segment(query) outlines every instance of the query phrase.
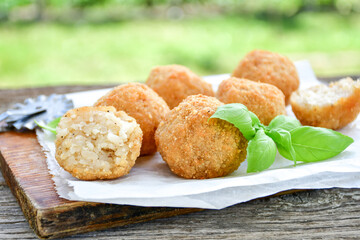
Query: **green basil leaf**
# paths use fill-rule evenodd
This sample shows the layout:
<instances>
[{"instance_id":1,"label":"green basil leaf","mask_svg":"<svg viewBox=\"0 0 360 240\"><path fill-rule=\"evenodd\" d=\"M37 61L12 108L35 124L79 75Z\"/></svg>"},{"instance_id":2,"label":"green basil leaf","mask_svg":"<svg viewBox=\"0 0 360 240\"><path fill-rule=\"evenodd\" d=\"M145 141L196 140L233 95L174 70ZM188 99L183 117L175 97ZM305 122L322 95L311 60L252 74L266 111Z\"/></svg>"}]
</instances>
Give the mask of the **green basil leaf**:
<instances>
[{"instance_id":1,"label":"green basil leaf","mask_svg":"<svg viewBox=\"0 0 360 240\"><path fill-rule=\"evenodd\" d=\"M47 124L48 127L55 128L55 130L58 125L61 119L61 117L59 117L53 120Z\"/></svg>"},{"instance_id":2,"label":"green basil leaf","mask_svg":"<svg viewBox=\"0 0 360 240\"><path fill-rule=\"evenodd\" d=\"M291 139L291 135L289 131L282 129L273 129L265 133L272 138L276 145L280 154L284 157L291 160L294 159L294 163L296 164L296 157L294 147L293 147Z\"/></svg>"},{"instance_id":3,"label":"green basil leaf","mask_svg":"<svg viewBox=\"0 0 360 240\"><path fill-rule=\"evenodd\" d=\"M277 149L276 151L276 146L274 142L270 137L266 135L263 129L260 129L256 134L254 138L249 141L247 149L247 161L248 165L247 170L248 173L262 171L268 169L272 165L275 160Z\"/></svg>"},{"instance_id":4,"label":"green basil leaf","mask_svg":"<svg viewBox=\"0 0 360 240\"><path fill-rule=\"evenodd\" d=\"M352 138L330 129L316 127L304 126L295 129L291 131L291 139L296 155L296 160L304 162L314 162L324 160L333 157L337 155L346 149L350 144L354 142ZM288 158L289 156L285 157Z\"/></svg>"},{"instance_id":5,"label":"green basil leaf","mask_svg":"<svg viewBox=\"0 0 360 240\"><path fill-rule=\"evenodd\" d=\"M288 149L285 148L281 145L277 145L277 148L280 154L280 155L289 160L291 160L294 161L295 164L295 161L296 160L293 160L294 158ZM296 153L295 151L295 159L298 161L300 160L297 158L296 157L297 156ZM293 146L294 152L295 150L295 149Z\"/></svg>"},{"instance_id":6,"label":"green basil leaf","mask_svg":"<svg viewBox=\"0 0 360 240\"><path fill-rule=\"evenodd\" d=\"M280 116L276 116L270 123L269 122L268 129L283 129L289 131L301 126L300 122L296 119L295 118L283 115L278 115Z\"/></svg>"},{"instance_id":7,"label":"green basil leaf","mask_svg":"<svg viewBox=\"0 0 360 240\"><path fill-rule=\"evenodd\" d=\"M255 135L255 129L252 125L252 119L247 108L243 105L238 103L234 103L232 104L228 104L218 107L216 111L210 118L218 118L227 121L237 127L246 139L248 140L252 139Z\"/></svg>"},{"instance_id":8,"label":"green basil leaf","mask_svg":"<svg viewBox=\"0 0 360 240\"><path fill-rule=\"evenodd\" d=\"M35 120L34 120L37 125L42 128L52 132L52 133L57 134L56 129L56 128L60 121L61 117L59 117L50 122L46 125L44 125L40 123Z\"/></svg>"},{"instance_id":9,"label":"green basil leaf","mask_svg":"<svg viewBox=\"0 0 360 240\"><path fill-rule=\"evenodd\" d=\"M259 125L260 124L260 120L259 119L253 112L249 111L249 114L251 118L252 122L252 126L254 127Z\"/></svg>"}]
</instances>

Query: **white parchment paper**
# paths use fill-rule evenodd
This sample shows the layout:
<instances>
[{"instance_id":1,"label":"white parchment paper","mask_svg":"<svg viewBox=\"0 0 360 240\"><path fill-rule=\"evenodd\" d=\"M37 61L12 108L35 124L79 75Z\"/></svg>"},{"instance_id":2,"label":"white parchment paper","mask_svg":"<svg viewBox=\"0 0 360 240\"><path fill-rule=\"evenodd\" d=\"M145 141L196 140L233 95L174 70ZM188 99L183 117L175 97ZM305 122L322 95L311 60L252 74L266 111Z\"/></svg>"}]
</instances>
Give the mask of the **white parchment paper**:
<instances>
[{"instance_id":1,"label":"white parchment paper","mask_svg":"<svg viewBox=\"0 0 360 240\"><path fill-rule=\"evenodd\" d=\"M283 191L293 189L317 189L338 187L347 188L360 188L360 117L340 131L353 138L355 142L339 155L326 161L316 163L298 164L295 168L291 161L286 160L278 154L274 163L269 170L258 173L246 174L247 165L246 161L233 173L225 177L203 180L193 180L183 179L172 174L166 164L158 153L153 155L139 158L131 171L128 175L115 180L107 181L82 181L73 177L59 166L54 158L55 154L54 137L50 132L37 130L38 139L46 154L49 171L53 176L56 190L60 197L73 200L145 206L189 207L196 208L221 209L231 205L274 194ZM75 107L90 105L110 89L99 90L67 94L74 102ZM300 89L319 83L307 61L300 61L295 63L300 76ZM205 77L206 81L210 82L216 90L220 82L228 77L228 74ZM293 115L289 106L287 110L289 115Z\"/></svg>"}]
</instances>

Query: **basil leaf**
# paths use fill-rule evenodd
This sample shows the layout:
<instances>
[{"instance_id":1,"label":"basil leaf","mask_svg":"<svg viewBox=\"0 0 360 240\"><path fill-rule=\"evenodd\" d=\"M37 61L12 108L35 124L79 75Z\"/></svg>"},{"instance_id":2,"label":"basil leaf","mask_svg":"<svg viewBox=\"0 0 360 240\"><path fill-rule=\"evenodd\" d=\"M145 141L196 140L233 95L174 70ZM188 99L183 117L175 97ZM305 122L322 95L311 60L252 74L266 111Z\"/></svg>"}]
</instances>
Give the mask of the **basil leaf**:
<instances>
[{"instance_id":1,"label":"basil leaf","mask_svg":"<svg viewBox=\"0 0 360 240\"><path fill-rule=\"evenodd\" d=\"M284 157L291 160L294 159L294 162L296 166L296 157L294 148L292 144L291 137L291 135L289 131L282 129L273 129L265 133L270 137L271 137L276 144L277 147L280 154Z\"/></svg>"},{"instance_id":2,"label":"basil leaf","mask_svg":"<svg viewBox=\"0 0 360 240\"><path fill-rule=\"evenodd\" d=\"M277 145L277 148L280 154L280 155L289 160L291 160L295 162L295 160L293 160L294 158L290 152L291 151L289 151L280 145ZM297 158L296 157L297 156L296 153L295 151L295 159L298 161L300 160ZM295 149L293 146L294 152L295 150Z\"/></svg>"},{"instance_id":3,"label":"basil leaf","mask_svg":"<svg viewBox=\"0 0 360 240\"><path fill-rule=\"evenodd\" d=\"M258 126L260 124L260 120L259 119L253 112L249 111L249 114L251 118L252 122L252 126Z\"/></svg>"},{"instance_id":4,"label":"basil leaf","mask_svg":"<svg viewBox=\"0 0 360 240\"><path fill-rule=\"evenodd\" d=\"M37 125L42 128L52 132L52 133L57 134L56 129L56 128L60 121L61 117L59 117L50 122L46 125L44 125L40 123L35 120L34 120Z\"/></svg>"},{"instance_id":5,"label":"basil leaf","mask_svg":"<svg viewBox=\"0 0 360 240\"><path fill-rule=\"evenodd\" d=\"M274 142L270 137L266 135L263 129L260 129L256 134L254 138L249 141L247 149L247 160L248 164L247 171L248 173L252 172L256 172L268 169L272 165L275 160L276 154L276 146Z\"/></svg>"},{"instance_id":6,"label":"basil leaf","mask_svg":"<svg viewBox=\"0 0 360 240\"><path fill-rule=\"evenodd\" d=\"M289 131L301 126L300 122L296 119L295 118L283 115L278 115L280 116L276 116L270 123L269 122L268 129L283 129Z\"/></svg>"},{"instance_id":7,"label":"basil leaf","mask_svg":"<svg viewBox=\"0 0 360 240\"><path fill-rule=\"evenodd\" d=\"M255 129L252 125L252 119L248 110L244 105L238 103L234 103L232 104L228 104L218 107L216 111L210 118L218 118L227 121L237 127L246 139L248 140L252 139L255 135Z\"/></svg>"},{"instance_id":8,"label":"basil leaf","mask_svg":"<svg viewBox=\"0 0 360 240\"><path fill-rule=\"evenodd\" d=\"M295 129L290 132L291 136L291 140L296 154L296 160L306 162L314 162L324 160L333 157L337 155L346 149L350 144L354 142L352 138L330 129L315 127L304 126ZM286 158L290 159L288 154Z\"/></svg>"},{"instance_id":9,"label":"basil leaf","mask_svg":"<svg viewBox=\"0 0 360 240\"><path fill-rule=\"evenodd\" d=\"M55 128L55 130L58 125L61 119L61 117L59 117L53 120L47 124L48 127Z\"/></svg>"}]
</instances>

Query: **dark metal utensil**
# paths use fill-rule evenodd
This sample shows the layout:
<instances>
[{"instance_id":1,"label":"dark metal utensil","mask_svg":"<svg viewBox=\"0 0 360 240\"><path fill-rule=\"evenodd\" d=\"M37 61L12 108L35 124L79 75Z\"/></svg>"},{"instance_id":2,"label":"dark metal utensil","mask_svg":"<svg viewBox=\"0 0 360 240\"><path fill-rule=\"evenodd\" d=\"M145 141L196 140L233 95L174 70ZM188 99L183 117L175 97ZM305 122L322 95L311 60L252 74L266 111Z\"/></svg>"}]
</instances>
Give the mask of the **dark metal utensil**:
<instances>
[{"instance_id":1,"label":"dark metal utensil","mask_svg":"<svg viewBox=\"0 0 360 240\"><path fill-rule=\"evenodd\" d=\"M73 108L73 104L72 100L68 99L63 95L51 94L53 95L47 96L41 95L35 98L29 98L24 101L24 103L18 103L14 105L14 107L1 114L0 115L0 132L7 131L15 127L17 130L26 129L33 130L37 126L34 121L35 120L46 124L54 119L63 115L69 110Z\"/></svg>"}]
</instances>

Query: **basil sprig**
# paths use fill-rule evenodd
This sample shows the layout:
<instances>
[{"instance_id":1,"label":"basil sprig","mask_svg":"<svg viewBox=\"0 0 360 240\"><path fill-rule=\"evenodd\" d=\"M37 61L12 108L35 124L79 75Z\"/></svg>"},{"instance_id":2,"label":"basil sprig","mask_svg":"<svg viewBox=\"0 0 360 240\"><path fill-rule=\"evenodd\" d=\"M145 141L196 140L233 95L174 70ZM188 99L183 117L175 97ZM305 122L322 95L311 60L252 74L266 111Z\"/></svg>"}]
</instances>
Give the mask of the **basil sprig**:
<instances>
[{"instance_id":1,"label":"basil sprig","mask_svg":"<svg viewBox=\"0 0 360 240\"><path fill-rule=\"evenodd\" d=\"M270 122L268 126L261 124L257 116L246 108L243 104L236 103L219 106L217 110L210 118L218 118L229 122L239 129L240 131L249 142L247 149L248 173L262 171L267 169L272 165L275 160L277 149L284 158L294 161L295 166L297 161L304 162L315 162L324 160L336 156L347 148L354 140L350 137L329 129L317 127L301 126L300 122L292 117L281 115L276 117Z\"/></svg>"},{"instance_id":2,"label":"basil sprig","mask_svg":"<svg viewBox=\"0 0 360 240\"><path fill-rule=\"evenodd\" d=\"M55 119L50 122L46 125L40 123L35 120L34 120L36 124L40 127L53 133L56 135L57 131L56 133L56 128L60 121L61 117L59 117Z\"/></svg>"}]
</instances>

